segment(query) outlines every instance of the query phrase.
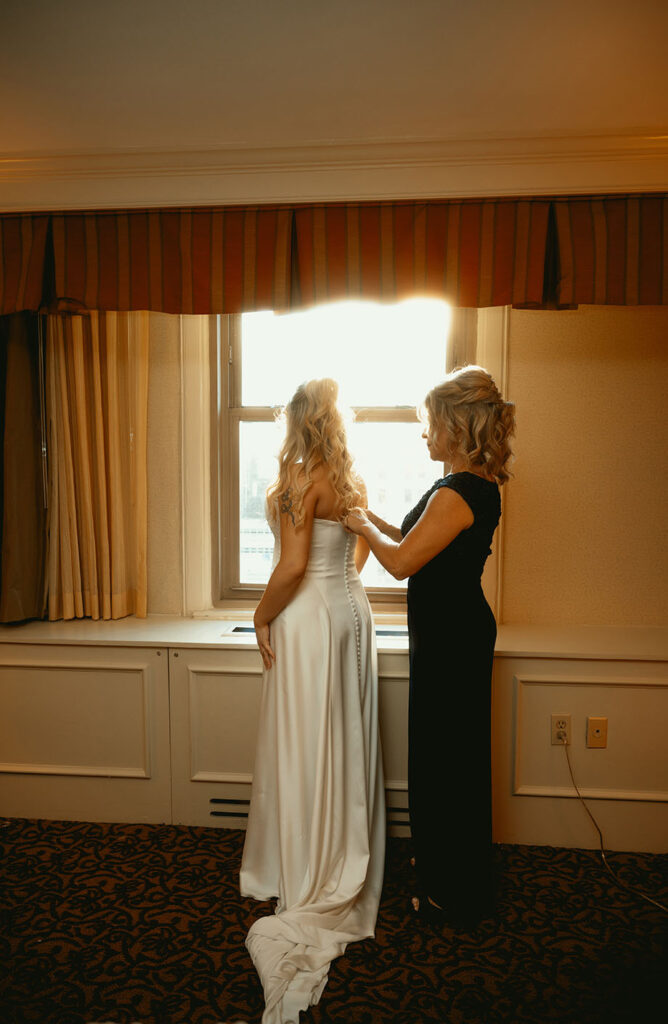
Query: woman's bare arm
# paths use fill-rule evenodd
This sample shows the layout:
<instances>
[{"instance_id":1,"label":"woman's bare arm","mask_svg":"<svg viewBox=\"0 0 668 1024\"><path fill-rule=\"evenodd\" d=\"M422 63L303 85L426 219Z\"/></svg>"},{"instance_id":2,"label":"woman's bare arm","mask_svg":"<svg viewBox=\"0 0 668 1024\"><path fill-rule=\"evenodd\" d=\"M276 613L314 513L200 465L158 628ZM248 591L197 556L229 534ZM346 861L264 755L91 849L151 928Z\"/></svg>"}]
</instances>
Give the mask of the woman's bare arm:
<instances>
[{"instance_id":1,"label":"woman's bare arm","mask_svg":"<svg viewBox=\"0 0 668 1024\"><path fill-rule=\"evenodd\" d=\"M367 509L366 510L367 516L371 522L381 533L398 543L402 541L402 534L400 528L394 526L389 524L374 513Z\"/></svg>"},{"instance_id":2,"label":"woman's bare arm","mask_svg":"<svg viewBox=\"0 0 668 1024\"><path fill-rule=\"evenodd\" d=\"M396 542L386 537L362 509L353 511L346 519L345 524L350 529L367 540L374 555L387 571L398 580L402 580L414 574L437 554L451 543L459 533L473 524L473 514L469 506L458 493L448 488L439 488L430 498L419 520L400 542Z\"/></svg>"},{"instance_id":3,"label":"woman's bare arm","mask_svg":"<svg viewBox=\"0 0 668 1024\"><path fill-rule=\"evenodd\" d=\"M275 656L270 644L270 624L287 605L294 596L306 572L310 549L314 515L313 502L304 501L304 521L296 528L293 511L291 491L289 487L279 499L280 519L281 553L279 560L270 577L261 600L256 609L254 616L254 623L258 645L266 668L270 668Z\"/></svg>"}]
</instances>

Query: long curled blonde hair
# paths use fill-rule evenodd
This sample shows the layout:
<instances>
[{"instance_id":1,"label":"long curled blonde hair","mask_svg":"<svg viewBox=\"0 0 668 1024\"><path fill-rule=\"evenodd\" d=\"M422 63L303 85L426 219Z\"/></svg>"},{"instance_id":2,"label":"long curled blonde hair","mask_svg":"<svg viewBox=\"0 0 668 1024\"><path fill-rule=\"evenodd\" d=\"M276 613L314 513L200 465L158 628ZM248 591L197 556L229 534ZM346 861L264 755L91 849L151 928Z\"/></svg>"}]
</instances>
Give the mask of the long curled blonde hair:
<instances>
[{"instance_id":1,"label":"long curled blonde hair","mask_svg":"<svg viewBox=\"0 0 668 1024\"><path fill-rule=\"evenodd\" d=\"M513 403L504 401L492 377L483 367L468 364L451 372L444 381L432 389L425 398L423 406L433 430L445 429L448 436L448 453L452 460L461 459L468 468L482 471L484 476L502 485L512 475L506 466L512 457L510 440L515 431L515 408Z\"/></svg>"},{"instance_id":2,"label":"long curled blonde hair","mask_svg":"<svg viewBox=\"0 0 668 1024\"><path fill-rule=\"evenodd\" d=\"M324 378L303 383L297 389L284 410L286 429L285 437L278 456L279 467L277 479L267 489L267 500L272 519L277 517L278 499L290 488L295 526L299 526L304 520L304 498L313 481L313 472L322 465L336 496L336 515L340 518L359 503L360 494L359 479L353 471L353 460L348 450L344 420L338 405L338 384L334 379ZM299 463L301 472L298 476L293 470Z\"/></svg>"}]
</instances>

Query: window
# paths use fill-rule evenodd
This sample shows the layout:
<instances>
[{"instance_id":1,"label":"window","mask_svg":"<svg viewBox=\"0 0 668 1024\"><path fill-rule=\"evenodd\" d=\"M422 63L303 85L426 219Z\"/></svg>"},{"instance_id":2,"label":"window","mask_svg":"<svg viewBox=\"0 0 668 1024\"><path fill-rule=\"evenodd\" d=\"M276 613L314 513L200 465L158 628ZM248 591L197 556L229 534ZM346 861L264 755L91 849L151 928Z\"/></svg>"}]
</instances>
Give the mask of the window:
<instances>
[{"instance_id":1,"label":"window","mask_svg":"<svg viewBox=\"0 0 668 1024\"><path fill-rule=\"evenodd\" d=\"M275 420L275 411L285 404L301 381L329 375L339 382L342 405L354 411L348 426L349 445L357 468L367 484L370 507L388 521L397 524L443 469L429 460L415 406L446 372L451 313L446 303L435 299L413 299L393 305L346 301L293 314L266 312L220 318L218 346L219 369L220 577L220 597L256 598L269 575L274 541L264 518L265 489L275 476L282 433ZM371 556L361 576L373 600L401 600L406 586L392 579Z\"/></svg>"}]
</instances>

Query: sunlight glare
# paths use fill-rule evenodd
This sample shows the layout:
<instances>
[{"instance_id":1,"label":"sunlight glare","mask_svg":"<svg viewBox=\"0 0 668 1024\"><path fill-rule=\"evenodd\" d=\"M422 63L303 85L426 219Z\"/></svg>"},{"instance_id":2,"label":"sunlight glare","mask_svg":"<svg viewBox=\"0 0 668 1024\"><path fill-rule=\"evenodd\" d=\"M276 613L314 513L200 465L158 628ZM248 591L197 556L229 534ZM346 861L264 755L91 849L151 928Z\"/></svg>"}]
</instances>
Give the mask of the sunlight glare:
<instances>
[{"instance_id":1,"label":"sunlight glare","mask_svg":"<svg viewBox=\"0 0 668 1024\"><path fill-rule=\"evenodd\" d=\"M272 311L242 315L243 368L242 405L276 407L285 404L301 381L325 376L332 377L340 383L342 402L354 406L415 406L445 372L445 345L450 325L450 307L440 299L416 298L392 305L358 301L330 304L291 314L277 314Z\"/></svg>"}]
</instances>

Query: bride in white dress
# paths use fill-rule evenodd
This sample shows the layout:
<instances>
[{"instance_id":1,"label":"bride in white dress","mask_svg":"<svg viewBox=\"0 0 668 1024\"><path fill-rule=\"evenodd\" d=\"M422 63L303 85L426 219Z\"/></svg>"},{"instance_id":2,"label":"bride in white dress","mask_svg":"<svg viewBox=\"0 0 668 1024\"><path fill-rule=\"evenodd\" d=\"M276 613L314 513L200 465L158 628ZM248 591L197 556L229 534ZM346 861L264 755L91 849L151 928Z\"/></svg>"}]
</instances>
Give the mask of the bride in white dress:
<instances>
[{"instance_id":1,"label":"bride in white dress","mask_svg":"<svg viewBox=\"0 0 668 1024\"><path fill-rule=\"evenodd\" d=\"M353 474L334 380L324 379L302 384L286 407L286 435L279 457L279 477L268 493L268 517L275 539L274 568L254 618L257 638L264 665L263 690L251 803L240 877L241 894L261 900L278 897L275 914L256 920L245 941L262 983L266 1000L262 1024L296 1024L300 1012L318 1001L325 987L331 960L343 953L348 942L373 936L383 877L385 830L385 808L378 726L376 645L371 610L358 574L368 555L367 543L347 532L338 520L352 507L367 504L363 483Z\"/></svg>"}]
</instances>

